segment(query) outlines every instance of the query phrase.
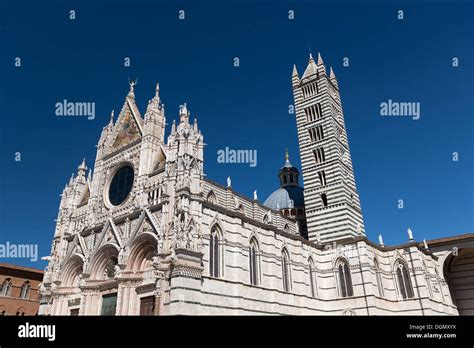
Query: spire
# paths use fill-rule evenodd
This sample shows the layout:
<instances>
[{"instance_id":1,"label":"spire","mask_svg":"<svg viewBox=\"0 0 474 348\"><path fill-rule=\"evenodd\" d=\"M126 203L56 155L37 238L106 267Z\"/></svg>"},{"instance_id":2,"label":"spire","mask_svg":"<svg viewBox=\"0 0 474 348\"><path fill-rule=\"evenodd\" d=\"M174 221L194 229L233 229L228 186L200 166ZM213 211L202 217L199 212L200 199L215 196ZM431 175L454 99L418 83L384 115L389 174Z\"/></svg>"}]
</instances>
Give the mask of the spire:
<instances>
[{"instance_id":1,"label":"spire","mask_svg":"<svg viewBox=\"0 0 474 348\"><path fill-rule=\"evenodd\" d=\"M320 53L318 51L318 60L317 64L320 65L324 65L324 63Z\"/></svg>"},{"instance_id":2,"label":"spire","mask_svg":"<svg viewBox=\"0 0 474 348\"><path fill-rule=\"evenodd\" d=\"M330 74L329 78L333 85L338 88L338 83L336 77L332 68L331 66L330 69Z\"/></svg>"},{"instance_id":3,"label":"spire","mask_svg":"<svg viewBox=\"0 0 474 348\"><path fill-rule=\"evenodd\" d=\"M111 113L110 118L109 125L113 125L114 117L114 110L112 110Z\"/></svg>"},{"instance_id":4,"label":"spire","mask_svg":"<svg viewBox=\"0 0 474 348\"><path fill-rule=\"evenodd\" d=\"M292 164L290 163L289 158L289 153L287 148L285 151L285 164L282 169L285 168L294 168Z\"/></svg>"},{"instance_id":5,"label":"spire","mask_svg":"<svg viewBox=\"0 0 474 348\"><path fill-rule=\"evenodd\" d=\"M156 86L156 90L155 97L158 101L160 100L159 93L160 89L159 87L159 83L157 83Z\"/></svg>"},{"instance_id":6,"label":"spire","mask_svg":"<svg viewBox=\"0 0 474 348\"><path fill-rule=\"evenodd\" d=\"M292 83L293 87L296 87L298 85L300 81L298 72L295 64L293 65L292 78Z\"/></svg>"},{"instance_id":7,"label":"spire","mask_svg":"<svg viewBox=\"0 0 474 348\"><path fill-rule=\"evenodd\" d=\"M148 100L148 105L144 117L145 124L148 124L146 131L152 133L157 132L156 134L164 138L165 119L163 106L161 102L159 94L160 90L159 83L157 83L155 89L155 94L152 99ZM154 124L159 124L155 128ZM149 122L153 120L155 122Z\"/></svg>"},{"instance_id":8,"label":"spire","mask_svg":"<svg viewBox=\"0 0 474 348\"><path fill-rule=\"evenodd\" d=\"M315 61L314 60L314 59L311 52L309 54L309 60L308 64ZM320 57L318 52L318 59L319 61L319 57Z\"/></svg>"},{"instance_id":9,"label":"spire","mask_svg":"<svg viewBox=\"0 0 474 348\"><path fill-rule=\"evenodd\" d=\"M87 167L85 161L85 157L80 165L79 164L78 171L78 177L80 176L84 176L87 169Z\"/></svg>"},{"instance_id":10,"label":"spire","mask_svg":"<svg viewBox=\"0 0 474 348\"><path fill-rule=\"evenodd\" d=\"M308 79L314 77L316 77L318 69L317 65L315 64L314 59L311 53L310 52L308 64L305 70L301 79L301 80Z\"/></svg>"},{"instance_id":11,"label":"spire","mask_svg":"<svg viewBox=\"0 0 474 348\"><path fill-rule=\"evenodd\" d=\"M182 106L181 104L179 110L180 123L184 122L188 124L190 112L188 110L187 105L185 102Z\"/></svg>"},{"instance_id":12,"label":"spire","mask_svg":"<svg viewBox=\"0 0 474 348\"><path fill-rule=\"evenodd\" d=\"M299 78L299 76L295 63L293 66L292 77L296 77Z\"/></svg>"},{"instance_id":13,"label":"spire","mask_svg":"<svg viewBox=\"0 0 474 348\"><path fill-rule=\"evenodd\" d=\"M319 74L326 74L326 69L322 58L319 52L318 53L317 69Z\"/></svg>"}]
</instances>

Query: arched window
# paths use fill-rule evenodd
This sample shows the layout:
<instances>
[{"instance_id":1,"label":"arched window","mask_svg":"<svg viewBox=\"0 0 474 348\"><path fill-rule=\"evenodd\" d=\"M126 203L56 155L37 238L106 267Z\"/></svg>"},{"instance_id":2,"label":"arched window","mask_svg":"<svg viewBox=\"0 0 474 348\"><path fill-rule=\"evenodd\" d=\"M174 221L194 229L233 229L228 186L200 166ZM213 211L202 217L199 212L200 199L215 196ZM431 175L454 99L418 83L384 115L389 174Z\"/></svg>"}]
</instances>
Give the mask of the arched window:
<instances>
[{"instance_id":1,"label":"arched window","mask_svg":"<svg viewBox=\"0 0 474 348\"><path fill-rule=\"evenodd\" d=\"M11 289L12 285L11 280L10 278L6 278L2 284L1 292L1 296L8 297L6 296L10 296Z\"/></svg>"},{"instance_id":2,"label":"arched window","mask_svg":"<svg viewBox=\"0 0 474 348\"><path fill-rule=\"evenodd\" d=\"M291 291L291 271L290 258L288 253L286 249L283 249L282 254L282 272L283 288L285 292L287 292Z\"/></svg>"},{"instance_id":3,"label":"arched window","mask_svg":"<svg viewBox=\"0 0 474 348\"><path fill-rule=\"evenodd\" d=\"M220 277L221 273L220 268L220 230L218 226L214 225L211 230L210 239L210 252L209 261L210 277Z\"/></svg>"},{"instance_id":4,"label":"arched window","mask_svg":"<svg viewBox=\"0 0 474 348\"><path fill-rule=\"evenodd\" d=\"M322 193L321 196L321 197L324 207L327 207L328 206L328 202L327 195L326 193Z\"/></svg>"},{"instance_id":5,"label":"arched window","mask_svg":"<svg viewBox=\"0 0 474 348\"><path fill-rule=\"evenodd\" d=\"M245 215L245 210L243 205L241 203L238 208L238 210L241 214Z\"/></svg>"},{"instance_id":6,"label":"arched window","mask_svg":"<svg viewBox=\"0 0 474 348\"><path fill-rule=\"evenodd\" d=\"M376 258L374 258L374 264L376 279L378 290L379 296L383 297L384 296L383 283L382 284L381 270L378 262Z\"/></svg>"},{"instance_id":7,"label":"arched window","mask_svg":"<svg viewBox=\"0 0 474 348\"><path fill-rule=\"evenodd\" d=\"M20 298L23 299L27 299L29 294L30 286L30 282L28 281L26 281L22 286L20 294Z\"/></svg>"},{"instance_id":8,"label":"arched window","mask_svg":"<svg viewBox=\"0 0 474 348\"><path fill-rule=\"evenodd\" d=\"M259 276L260 272L259 253L258 243L257 242L255 238L252 238L250 242L249 251L249 255L250 277L250 283L253 285L258 285L260 282Z\"/></svg>"},{"instance_id":9,"label":"arched window","mask_svg":"<svg viewBox=\"0 0 474 348\"><path fill-rule=\"evenodd\" d=\"M212 190L208 193L207 198L207 202L208 202L212 204L217 204L217 198L214 192Z\"/></svg>"},{"instance_id":10,"label":"arched window","mask_svg":"<svg viewBox=\"0 0 474 348\"><path fill-rule=\"evenodd\" d=\"M398 260L395 267L398 285L400 294L403 299L412 298L414 297L414 294L408 270L408 268L404 262L400 260Z\"/></svg>"},{"instance_id":11,"label":"arched window","mask_svg":"<svg viewBox=\"0 0 474 348\"><path fill-rule=\"evenodd\" d=\"M263 222L264 224L268 224L269 220L268 214L265 214L263 218Z\"/></svg>"},{"instance_id":12,"label":"arched window","mask_svg":"<svg viewBox=\"0 0 474 348\"><path fill-rule=\"evenodd\" d=\"M309 276L311 295L312 297L316 297L317 295L317 277L315 268L314 263L312 258L309 258L309 262L308 260L309 266Z\"/></svg>"},{"instance_id":13,"label":"arched window","mask_svg":"<svg viewBox=\"0 0 474 348\"><path fill-rule=\"evenodd\" d=\"M290 229L288 224L285 224L283 230L288 233L290 232Z\"/></svg>"},{"instance_id":14,"label":"arched window","mask_svg":"<svg viewBox=\"0 0 474 348\"><path fill-rule=\"evenodd\" d=\"M346 260L340 260L338 263L337 269L339 281L339 288L340 296L344 297L348 297L353 296L353 289L351 276L349 266Z\"/></svg>"}]
</instances>

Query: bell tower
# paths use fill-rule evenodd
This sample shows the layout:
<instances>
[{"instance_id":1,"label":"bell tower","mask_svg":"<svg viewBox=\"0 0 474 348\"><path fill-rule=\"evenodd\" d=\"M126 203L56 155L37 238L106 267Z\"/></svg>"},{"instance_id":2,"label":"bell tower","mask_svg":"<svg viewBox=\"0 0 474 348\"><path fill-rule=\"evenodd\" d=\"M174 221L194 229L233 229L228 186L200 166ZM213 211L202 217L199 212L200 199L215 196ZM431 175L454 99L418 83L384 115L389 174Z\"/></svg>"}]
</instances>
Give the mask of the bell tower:
<instances>
[{"instance_id":1,"label":"bell tower","mask_svg":"<svg viewBox=\"0 0 474 348\"><path fill-rule=\"evenodd\" d=\"M308 65L300 79L295 65L292 74L292 84L296 113L296 119L304 185L304 191L306 215L309 240L322 243L345 240L361 235L365 235L362 213L356 187L338 85L335 75L331 68L328 77L322 58L318 53L317 64L310 53Z\"/></svg>"}]
</instances>

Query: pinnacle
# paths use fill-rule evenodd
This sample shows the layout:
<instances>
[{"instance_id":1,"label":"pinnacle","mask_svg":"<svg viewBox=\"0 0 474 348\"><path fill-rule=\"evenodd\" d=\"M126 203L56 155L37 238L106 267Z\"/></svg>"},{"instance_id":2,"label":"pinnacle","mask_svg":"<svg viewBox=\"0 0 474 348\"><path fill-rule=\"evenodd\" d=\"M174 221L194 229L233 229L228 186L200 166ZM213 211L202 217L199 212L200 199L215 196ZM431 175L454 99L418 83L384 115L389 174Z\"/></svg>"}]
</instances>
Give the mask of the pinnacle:
<instances>
[{"instance_id":1,"label":"pinnacle","mask_svg":"<svg viewBox=\"0 0 474 348\"><path fill-rule=\"evenodd\" d=\"M320 53L318 51L318 60L317 64L320 65L324 65L324 63Z\"/></svg>"}]
</instances>

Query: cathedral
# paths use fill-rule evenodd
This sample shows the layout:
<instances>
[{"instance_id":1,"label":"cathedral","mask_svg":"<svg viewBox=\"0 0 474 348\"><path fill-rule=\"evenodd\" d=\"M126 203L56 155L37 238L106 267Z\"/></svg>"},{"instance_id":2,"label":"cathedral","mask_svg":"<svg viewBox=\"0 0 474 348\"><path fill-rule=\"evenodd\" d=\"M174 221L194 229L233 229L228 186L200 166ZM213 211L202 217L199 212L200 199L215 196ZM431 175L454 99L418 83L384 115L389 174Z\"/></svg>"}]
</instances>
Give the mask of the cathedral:
<instances>
[{"instance_id":1,"label":"cathedral","mask_svg":"<svg viewBox=\"0 0 474 348\"><path fill-rule=\"evenodd\" d=\"M301 77L294 65L291 80L295 106L295 118L302 166L301 172L293 166L288 152L278 172L279 186L262 204L255 191L251 198L234 191L230 178L224 186L205 177L203 156L204 140L201 130L185 103L179 109L179 120L173 120L169 135L165 138L166 118L158 84L143 116L135 103L135 83L131 83L121 111L115 120L113 112L99 139L93 170L89 170L84 159L63 190L47 268L41 286L40 315L450 315L474 315L474 234L418 242L408 228L407 242L397 246L385 246L381 237L375 244L366 237L363 216L353 169L338 83L332 68L328 72L320 55L315 59L311 56Z\"/></svg>"}]
</instances>

